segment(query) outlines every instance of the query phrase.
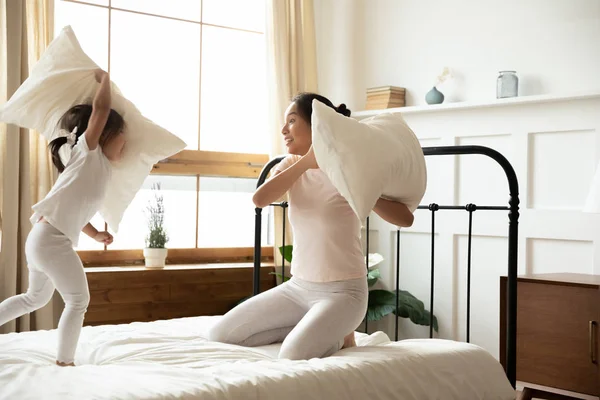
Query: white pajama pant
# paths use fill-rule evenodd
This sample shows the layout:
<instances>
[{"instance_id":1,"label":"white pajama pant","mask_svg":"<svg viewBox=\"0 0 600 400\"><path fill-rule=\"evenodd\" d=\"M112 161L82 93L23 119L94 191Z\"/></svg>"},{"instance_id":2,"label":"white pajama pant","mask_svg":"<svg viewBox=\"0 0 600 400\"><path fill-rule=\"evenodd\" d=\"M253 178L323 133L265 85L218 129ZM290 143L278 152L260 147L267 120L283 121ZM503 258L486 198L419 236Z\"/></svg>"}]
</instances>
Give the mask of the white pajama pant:
<instances>
[{"instance_id":1,"label":"white pajama pant","mask_svg":"<svg viewBox=\"0 0 600 400\"><path fill-rule=\"evenodd\" d=\"M63 298L65 306L58 325L58 342L57 361L65 363L73 362L76 349L86 310L89 303L89 290L82 262L72 247L71 241L59 231L51 225L46 223L35 223L28 237L25 250L29 269L29 287L26 293L14 296L0 303L0 327L7 322L38 309L47 304L52 298L55 288Z\"/></svg>"},{"instance_id":2,"label":"white pajama pant","mask_svg":"<svg viewBox=\"0 0 600 400\"><path fill-rule=\"evenodd\" d=\"M307 282L294 277L283 284L249 299L227 313L209 332L208 340L252 347L283 342L278 358L297 360L326 357L340 350L343 345L344 337L355 330L360 324L366 313L368 298L367 276L363 278L331 282Z\"/></svg>"}]
</instances>

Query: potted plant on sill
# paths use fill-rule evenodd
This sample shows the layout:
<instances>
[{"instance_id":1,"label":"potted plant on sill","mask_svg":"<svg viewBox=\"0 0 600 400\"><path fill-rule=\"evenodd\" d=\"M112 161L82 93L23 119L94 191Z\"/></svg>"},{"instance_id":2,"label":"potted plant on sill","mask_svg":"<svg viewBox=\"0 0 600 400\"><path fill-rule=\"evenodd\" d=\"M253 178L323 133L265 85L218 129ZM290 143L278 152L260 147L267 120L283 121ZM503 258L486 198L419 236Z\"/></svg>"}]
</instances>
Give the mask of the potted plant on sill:
<instances>
[{"instance_id":1,"label":"potted plant on sill","mask_svg":"<svg viewBox=\"0 0 600 400\"><path fill-rule=\"evenodd\" d=\"M164 216L165 212L163 195L160 192L161 186L159 182L152 186L152 190L154 197L150 200L146 209L148 226L148 234L146 238L146 247L143 252L145 260L145 264L146 268L164 268L168 251L165 246L169 239L164 226Z\"/></svg>"}]
</instances>

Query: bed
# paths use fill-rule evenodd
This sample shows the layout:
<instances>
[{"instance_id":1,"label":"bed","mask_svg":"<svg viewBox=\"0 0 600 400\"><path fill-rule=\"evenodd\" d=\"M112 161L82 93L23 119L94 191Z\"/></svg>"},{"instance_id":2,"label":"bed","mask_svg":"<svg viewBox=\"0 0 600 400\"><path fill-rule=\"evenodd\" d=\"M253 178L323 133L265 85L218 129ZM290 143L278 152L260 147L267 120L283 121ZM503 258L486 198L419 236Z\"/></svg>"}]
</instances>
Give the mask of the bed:
<instances>
[{"instance_id":1,"label":"bed","mask_svg":"<svg viewBox=\"0 0 600 400\"><path fill-rule=\"evenodd\" d=\"M474 345L449 341L424 339L393 342L381 331L369 335L357 333L357 348L343 350L329 358L304 361L276 360L279 345L248 348L211 342L204 339L207 330L219 317L195 317L170 320L122 325L85 327L82 332L75 368L63 368L53 365L56 346L56 331L42 331L0 335L0 399L200 399L204 400L263 399L309 400L314 399L408 399L412 400L445 399L515 399L514 391L504 375L501 365L484 350Z\"/></svg>"},{"instance_id":2,"label":"bed","mask_svg":"<svg viewBox=\"0 0 600 400\"><path fill-rule=\"evenodd\" d=\"M507 351L504 357L506 369L485 350L472 344L438 339L420 339L393 341L381 331L372 334L356 333L358 347L342 350L329 358L304 361L277 360L278 345L250 348L210 342L205 339L207 330L221 317L197 317L121 325L86 327L82 330L75 368L62 368L54 365L56 346L56 331L40 331L0 335L0 399L228 399L304 399L404 399L409 400L448 399L515 399L516 313L516 243L518 211L518 189L514 172L506 159L492 149L476 146L424 148L425 155L482 154L495 158L507 172L511 198L508 207L486 207L490 210L509 210L509 222L507 333ZM473 205L459 207L434 205L424 206L432 212L432 254L434 250L435 213L443 209L474 211ZM260 260L260 209L256 209L258 237L255 241L255 260ZM264 181L270 169L279 162L281 157L266 165L259 179L259 185ZM255 279L254 294L259 292L259 282ZM255 263L255 273L260 272L260 261ZM434 265L432 256L432 283L434 278Z\"/></svg>"}]
</instances>

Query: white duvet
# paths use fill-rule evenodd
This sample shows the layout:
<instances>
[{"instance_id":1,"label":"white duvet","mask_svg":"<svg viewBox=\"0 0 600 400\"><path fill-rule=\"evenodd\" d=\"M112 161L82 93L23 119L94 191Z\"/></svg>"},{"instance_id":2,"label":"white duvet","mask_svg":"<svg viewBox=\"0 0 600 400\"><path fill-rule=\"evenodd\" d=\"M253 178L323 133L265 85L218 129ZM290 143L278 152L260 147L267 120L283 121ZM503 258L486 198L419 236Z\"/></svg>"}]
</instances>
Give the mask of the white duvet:
<instances>
[{"instance_id":1,"label":"white duvet","mask_svg":"<svg viewBox=\"0 0 600 400\"><path fill-rule=\"evenodd\" d=\"M406 399L417 400L440 399L515 399L515 393L508 382L499 363L483 349L469 344L440 340L411 340L392 342L381 332L357 337L358 347L343 350L328 358L305 361L276 360L278 345L251 348L208 342L204 338L206 330L220 317L198 317L153 322L111 326L85 327L82 332L76 360L77 367L63 368L53 365L56 346L56 330L0 335L0 399L201 399L205 400L262 399L304 400L321 399Z\"/></svg>"}]
</instances>

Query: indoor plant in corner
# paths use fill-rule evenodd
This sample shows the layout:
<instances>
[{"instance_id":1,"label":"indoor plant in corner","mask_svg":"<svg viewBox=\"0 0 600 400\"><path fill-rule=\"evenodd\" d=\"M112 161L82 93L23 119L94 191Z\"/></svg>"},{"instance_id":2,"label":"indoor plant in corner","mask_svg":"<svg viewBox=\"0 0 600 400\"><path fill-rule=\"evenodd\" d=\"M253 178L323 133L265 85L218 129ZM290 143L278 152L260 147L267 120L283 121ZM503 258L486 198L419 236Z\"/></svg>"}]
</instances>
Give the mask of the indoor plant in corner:
<instances>
[{"instance_id":1,"label":"indoor plant in corner","mask_svg":"<svg viewBox=\"0 0 600 400\"><path fill-rule=\"evenodd\" d=\"M148 226L148 234L146 238L146 247L143 252L145 260L145 264L146 268L164 268L168 249L164 248L168 241L168 237L164 225L164 216L165 212L163 196L160 191L161 187L159 182L152 186L153 198L150 200L146 209Z\"/></svg>"}]
</instances>

